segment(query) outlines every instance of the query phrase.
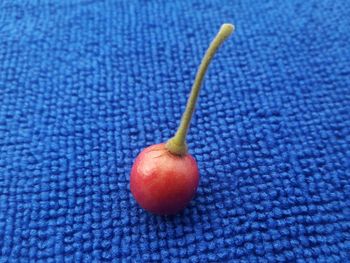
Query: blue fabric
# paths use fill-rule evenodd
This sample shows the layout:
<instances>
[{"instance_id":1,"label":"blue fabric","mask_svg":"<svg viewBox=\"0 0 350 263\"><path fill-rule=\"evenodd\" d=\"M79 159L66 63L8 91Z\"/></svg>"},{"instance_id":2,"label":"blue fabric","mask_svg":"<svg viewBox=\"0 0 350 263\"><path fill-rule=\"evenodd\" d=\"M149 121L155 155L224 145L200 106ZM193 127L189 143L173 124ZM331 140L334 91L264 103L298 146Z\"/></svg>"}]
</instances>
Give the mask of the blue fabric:
<instances>
[{"instance_id":1,"label":"blue fabric","mask_svg":"<svg viewBox=\"0 0 350 263\"><path fill-rule=\"evenodd\" d=\"M249 262L302 261L311 262L350 262L350 1L332 0L258 1L252 0L140 1L43 1L4 0L0 2L0 261L21 262L99 262L103 261L126 262ZM184 108L195 73L205 50L223 22L233 22L238 30L219 51L208 72L188 139L189 149L198 161L201 177L197 196L185 211L175 216L166 218L152 215L142 210L135 202L129 190L129 173L133 160L145 146L166 141L174 133Z\"/></svg>"}]
</instances>

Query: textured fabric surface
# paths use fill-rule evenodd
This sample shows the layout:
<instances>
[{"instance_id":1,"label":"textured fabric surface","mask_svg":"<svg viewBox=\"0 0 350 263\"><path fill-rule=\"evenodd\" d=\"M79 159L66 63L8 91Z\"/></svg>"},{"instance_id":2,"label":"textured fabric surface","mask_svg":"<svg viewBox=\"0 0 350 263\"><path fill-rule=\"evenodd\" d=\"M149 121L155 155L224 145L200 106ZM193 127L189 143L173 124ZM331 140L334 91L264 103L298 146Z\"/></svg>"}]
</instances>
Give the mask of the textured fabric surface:
<instances>
[{"instance_id":1,"label":"textured fabric surface","mask_svg":"<svg viewBox=\"0 0 350 263\"><path fill-rule=\"evenodd\" d=\"M198 0L194 1L22 1L5 0L0 2L0 261L43 262L99 262L103 261L126 262L248 262L302 261L313 262L350 262L350 250L350 1L333 0L329 1L249 1ZM174 133L184 108L197 67L206 48L223 21L236 24L237 32L220 50L208 72L188 139L190 151L198 161L201 177L197 196L182 214L167 218L154 216L142 210L134 201L129 191L129 173L133 160L145 146L166 141Z\"/></svg>"}]
</instances>

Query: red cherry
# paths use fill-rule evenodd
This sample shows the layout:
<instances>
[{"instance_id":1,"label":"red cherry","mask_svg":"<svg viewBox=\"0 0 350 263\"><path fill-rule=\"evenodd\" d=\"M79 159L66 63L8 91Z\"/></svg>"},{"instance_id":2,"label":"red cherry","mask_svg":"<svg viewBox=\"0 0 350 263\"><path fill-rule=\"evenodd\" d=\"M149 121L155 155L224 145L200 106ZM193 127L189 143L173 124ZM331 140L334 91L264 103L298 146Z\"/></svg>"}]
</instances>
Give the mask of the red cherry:
<instances>
[{"instance_id":1,"label":"red cherry","mask_svg":"<svg viewBox=\"0 0 350 263\"><path fill-rule=\"evenodd\" d=\"M196 191L199 180L199 174L197 164L194 158L187 152L186 137L204 76L209 64L218 48L230 35L234 29L233 25L229 24L223 24L219 32L212 42L205 55L201 63L194 82L188 102L179 127L174 137L166 143L154 145L143 150L136 159L131 171L130 188L137 202L145 209L156 214L165 215L174 214L186 207L193 197Z\"/></svg>"},{"instance_id":2,"label":"red cherry","mask_svg":"<svg viewBox=\"0 0 350 263\"><path fill-rule=\"evenodd\" d=\"M130 185L132 193L139 204L145 209L156 214L163 215L175 214L185 208L195 194L199 180L199 173L196 161L190 154L179 156L173 154L168 151L164 143L150 146L145 149L138 155L132 168Z\"/></svg>"}]
</instances>

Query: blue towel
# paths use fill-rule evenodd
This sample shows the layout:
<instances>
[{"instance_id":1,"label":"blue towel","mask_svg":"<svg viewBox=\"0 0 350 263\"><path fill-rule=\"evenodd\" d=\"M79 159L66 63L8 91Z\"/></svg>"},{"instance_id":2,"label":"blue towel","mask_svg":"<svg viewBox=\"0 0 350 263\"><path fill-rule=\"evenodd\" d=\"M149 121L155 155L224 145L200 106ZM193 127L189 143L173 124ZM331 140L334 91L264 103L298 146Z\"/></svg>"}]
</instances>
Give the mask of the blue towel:
<instances>
[{"instance_id":1,"label":"blue towel","mask_svg":"<svg viewBox=\"0 0 350 263\"><path fill-rule=\"evenodd\" d=\"M350 262L350 1L330 0L257 1L253 0L129 1L3 0L0 4L0 262L256 262ZM182 213L171 217L154 216L141 209L132 197L129 187L129 174L134 159L144 147L165 141L173 135L178 125L198 66L205 51L221 24L227 22L234 23L237 30L219 51L208 71L188 137L189 149L198 162L201 178L197 196Z\"/></svg>"}]
</instances>

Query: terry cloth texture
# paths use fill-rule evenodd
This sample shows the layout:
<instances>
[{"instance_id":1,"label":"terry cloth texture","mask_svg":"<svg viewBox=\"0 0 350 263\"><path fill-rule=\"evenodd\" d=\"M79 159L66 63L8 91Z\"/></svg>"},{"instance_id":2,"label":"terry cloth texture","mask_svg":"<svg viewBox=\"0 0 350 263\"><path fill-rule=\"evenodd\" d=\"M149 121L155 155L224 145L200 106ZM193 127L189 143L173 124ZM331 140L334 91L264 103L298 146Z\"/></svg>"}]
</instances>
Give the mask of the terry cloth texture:
<instances>
[{"instance_id":1,"label":"terry cloth texture","mask_svg":"<svg viewBox=\"0 0 350 263\"><path fill-rule=\"evenodd\" d=\"M233 262L350 262L350 1L334 0L257 1L253 0L140 1L44 1L2 0L0 7L0 262L8 262ZM223 22L233 22L238 30L222 47L211 65L203 87L188 139L190 151L198 161L201 177L197 196L183 213L168 218L151 215L137 205L129 190L129 172L134 159L144 147L165 141L174 134L181 116L199 63L211 40Z\"/></svg>"}]
</instances>

